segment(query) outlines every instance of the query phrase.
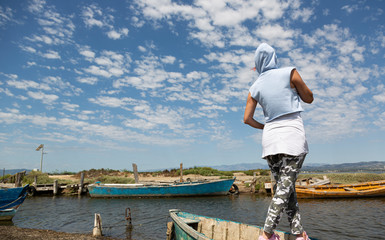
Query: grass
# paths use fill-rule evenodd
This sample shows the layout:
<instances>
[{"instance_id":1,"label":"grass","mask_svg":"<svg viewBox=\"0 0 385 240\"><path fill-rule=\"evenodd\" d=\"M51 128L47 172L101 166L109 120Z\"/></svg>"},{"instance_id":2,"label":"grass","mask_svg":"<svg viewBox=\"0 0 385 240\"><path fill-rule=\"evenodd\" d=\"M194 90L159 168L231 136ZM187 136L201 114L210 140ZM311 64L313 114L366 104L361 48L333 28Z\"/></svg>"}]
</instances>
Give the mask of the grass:
<instances>
[{"instance_id":1,"label":"grass","mask_svg":"<svg viewBox=\"0 0 385 240\"><path fill-rule=\"evenodd\" d=\"M195 168L183 169L183 174L185 175L192 174L204 176L229 176L229 177L233 176L233 173L230 171L219 171L219 170L208 167L193 167ZM180 175L180 170L177 170L176 173L177 176Z\"/></svg>"},{"instance_id":2,"label":"grass","mask_svg":"<svg viewBox=\"0 0 385 240\"><path fill-rule=\"evenodd\" d=\"M374 173L327 173L323 174L300 174L298 179L317 178L323 179L323 176L327 176L333 185L334 184L349 184L367 182L374 181L385 180L385 173L380 174Z\"/></svg>"},{"instance_id":3,"label":"grass","mask_svg":"<svg viewBox=\"0 0 385 240\"><path fill-rule=\"evenodd\" d=\"M93 169L91 173L92 176L85 177L84 182L87 183L93 183L99 181L105 183L119 183L123 184L128 183L134 183L135 181L134 179L122 176L116 176L104 174L95 174L96 171ZM35 177L36 175L38 184L53 184L55 179L56 178L50 178L48 173L43 173L36 171L32 171L34 172L31 172L23 178L23 185L26 184L33 184ZM61 184L78 184L80 181L80 176L78 181L77 181L61 179L58 179L58 183ZM111 172L116 173L116 171L107 170L108 173L111 174ZM53 174L56 175L61 175L59 174Z\"/></svg>"},{"instance_id":4,"label":"grass","mask_svg":"<svg viewBox=\"0 0 385 240\"><path fill-rule=\"evenodd\" d=\"M33 184L35 175L37 176L39 184L53 184L55 178L50 178L49 175L74 175L78 180L75 181L71 180L58 179L59 184L79 184L81 172L85 174L84 183L93 183L99 181L103 183L119 183L123 184L135 182L133 178L129 178L127 174L132 172L126 170L118 171L120 170L104 169L91 169L89 170L85 170L77 173L65 171L60 173L58 171L48 174L34 171L25 176L23 180L23 184ZM324 175L328 177L332 184L348 184L366 182L372 181L385 180L385 173L380 174L374 173L326 173L324 174L300 174L298 179L317 178L322 179ZM221 179L232 178L234 172L242 172L249 176L253 176L254 172L256 172L257 179L256 190L263 187L264 182L270 182L270 170L261 169L242 171L221 171L208 167L192 167L194 168L183 169L183 175L191 174L205 176L219 176ZM154 172L143 172L139 174L148 174L152 176L158 176L175 177L180 176L180 169L173 169ZM6 178L10 176L5 176Z\"/></svg>"},{"instance_id":5,"label":"grass","mask_svg":"<svg viewBox=\"0 0 385 240\"><path fill-rule=\"evenodd\" d=\"M49 177L48 173L42 173L38 171L33 171L23 177L23 184L33 184L35 177L36 176L37 176L37 180L38 184L53 184L54 180L55 179L49 178ZM59 180L58 183L61 183Z\"/></svg>"},{"instance_id":6,"label":"grass","mask_svg":"<svg viewBox=\"0 0 385 240\"><path fill-rule=\"evenodd\" d=\"M9 178L10 177L12 176L10 174L6 174L5 176L0 177L0 182L2 182L4 180Z\"/></svg>"},{"instance_id":7,"label":"grass","mask_svg":"<svg viewBox=\"0 0 385 240\"><path fill-rule=\"evenodd\" d=\"M135 181L133 178L114 176L99 176L101 177L91 178L85 178L84 182L93 183L99 181L103 183L111 183L122 184L135 183Z\"/></svg>"}]
</instances>

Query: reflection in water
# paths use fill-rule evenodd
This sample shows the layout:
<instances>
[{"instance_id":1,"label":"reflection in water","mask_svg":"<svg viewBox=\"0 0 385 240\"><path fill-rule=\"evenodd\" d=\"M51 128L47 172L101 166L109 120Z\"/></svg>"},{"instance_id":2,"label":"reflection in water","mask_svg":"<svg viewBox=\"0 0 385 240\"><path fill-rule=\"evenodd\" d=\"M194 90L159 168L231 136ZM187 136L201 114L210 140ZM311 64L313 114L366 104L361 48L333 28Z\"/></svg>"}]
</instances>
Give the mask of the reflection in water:
<instances>
[{"instance_id":1,"label":"reflection in water","mask_svg":"<svg viewBox=\"0 0 385 240\"><path fill-rule=\"evenodd\" d=\"M13 221L15 225L20 227L46 229L68 232L91 233L93 228L94 214L101 213L104 235L129 240L154 240L166 238L167 222L171 220L168 214L168 209L180 209L187 212L241 222L256 225L263 226L268 206L272 198L247 194L237 196L183 198L148 198L126 199L94 199L86 197L35 197L26 199ZM319 239L327 239L331 236L346 239L368 239L368 235L374 239L382 239L385 234L385 198L371 198L369 199L344 199L312 200L299 200L300 208L304 226L309 235ZM284 215L279 226L280 230L289 231L289 225ZM132 225L127 220L126 208L130 208Z\"/></svg>"}]
</instances>

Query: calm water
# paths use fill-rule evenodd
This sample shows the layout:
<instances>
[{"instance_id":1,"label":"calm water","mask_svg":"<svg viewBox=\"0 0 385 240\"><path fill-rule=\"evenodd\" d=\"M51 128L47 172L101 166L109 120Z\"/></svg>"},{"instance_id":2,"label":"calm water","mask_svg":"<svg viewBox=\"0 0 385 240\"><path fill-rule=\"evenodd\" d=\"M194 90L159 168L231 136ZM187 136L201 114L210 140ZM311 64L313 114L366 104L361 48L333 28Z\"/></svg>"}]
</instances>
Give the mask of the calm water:
<instances>
[{"instance_id":1,"label":"calm water","mask_svg":"<svg viewBox=\"0 0 385 240\"><path fill-rule=\"evenodd\" d=\"M263 225L266 212L271 198L251 195L187 198L152 198L130 199L93 199L86 197L35 197L26 199L13 221L16 226L27 228L47 229L65 232L82 233L92 233L94 213L101 213L104 235L123 239L138 240L154 240L166 238L166 223L171 220L168 216L168 210L177 208L183 211L256 225ZM385 233L385 198L373 198L369 199L315 200L299 200L300 208L305 229L311 237L321 239L384 239ZM126 228L125 210L130 207L133 227L131 231ZM278 228L279 230L288 231L289 225L284 216Z\"/></svg>"}]
</instances>

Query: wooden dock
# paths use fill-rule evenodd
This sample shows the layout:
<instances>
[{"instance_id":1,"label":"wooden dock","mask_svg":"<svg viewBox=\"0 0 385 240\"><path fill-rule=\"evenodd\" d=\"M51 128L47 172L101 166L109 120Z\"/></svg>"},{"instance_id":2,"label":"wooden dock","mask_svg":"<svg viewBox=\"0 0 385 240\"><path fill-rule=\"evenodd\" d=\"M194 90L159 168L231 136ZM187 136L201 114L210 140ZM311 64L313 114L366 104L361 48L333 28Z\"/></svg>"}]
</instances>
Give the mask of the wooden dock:
<instances>
[{"instance_id":1,"label":"wooden dock","mask_svg":"<svg viewBox=\"0 0 385 240\"><path fill-rule=\"evenodd\" d=\"M58 195L64 193L68 193L72 195L81 195L88 192L87 187L88 183L84 183L84 173L82 173L81 178L79 184L58 184L58 180L54 180L54 183L50 184L38 184L38 180L37 176L35 176L33 184L30 184L29 191L29 196L40 195ZM21 184L23 176L25 176L25 170L24 172L18 173L8 179L11 182L5 183L0 183L0 187L7 188L19 187Z\"/></svg>"}]
</instances>

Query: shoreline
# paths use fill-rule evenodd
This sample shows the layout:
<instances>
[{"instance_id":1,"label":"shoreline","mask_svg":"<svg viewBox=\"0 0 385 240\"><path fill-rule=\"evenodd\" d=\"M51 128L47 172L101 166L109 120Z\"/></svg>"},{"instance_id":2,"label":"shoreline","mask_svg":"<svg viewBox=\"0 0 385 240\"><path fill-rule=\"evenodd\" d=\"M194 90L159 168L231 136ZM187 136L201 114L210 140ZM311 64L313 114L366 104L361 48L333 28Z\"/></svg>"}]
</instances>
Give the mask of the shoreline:
<instances>
[{"instance_id":1,"label":"shoreline","mask_svg":"<svg viewBox=\"0 0 385 240\"><path fill-rule=\"evenodd\" d=\"M93 240L97 239L104 240L116 240L120 238L113 238L104 236L98 237L94 237L91 232L90 234L82 233L70 233L51 230L35 229L26 228L22 228L12 225L0 225L1 239L18 240L45 240L50 239L73 240Z\"/></svg>"}]
</instances>

